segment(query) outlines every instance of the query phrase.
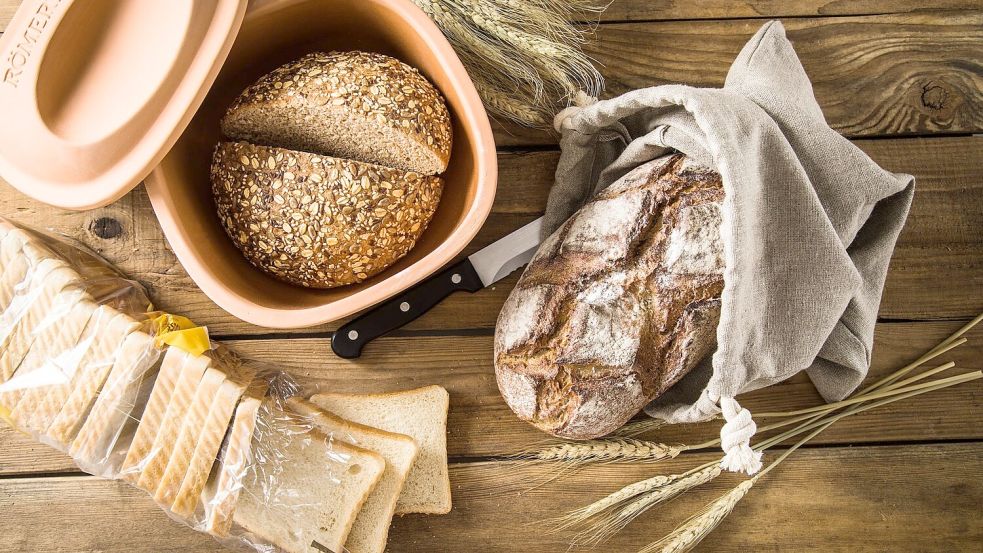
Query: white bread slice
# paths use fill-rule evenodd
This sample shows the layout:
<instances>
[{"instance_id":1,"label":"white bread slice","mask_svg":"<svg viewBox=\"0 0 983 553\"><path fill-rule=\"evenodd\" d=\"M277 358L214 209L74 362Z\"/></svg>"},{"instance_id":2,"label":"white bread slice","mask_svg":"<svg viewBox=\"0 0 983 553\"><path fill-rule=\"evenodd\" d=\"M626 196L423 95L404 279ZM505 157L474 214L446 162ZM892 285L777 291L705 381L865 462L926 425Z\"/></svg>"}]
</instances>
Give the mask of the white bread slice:
<instances>
[{"instance_id":1,"label":"white bread slice","mask_svg":"<svg viewBox=\"0 0 983 553\"><path fill-rule=\"evenodd\" d=\"M21 253L24 242L22 233L8 232L0 242L0 283L0 312L7 309L13 299L15 290L24 280L30 267L29 258Z\"/></svg>"},{"instance_id":2,"label":"white bread slice","mask_svg":"<svg viewBox=\"0 0 983 553\"><path fill-rule=\"evenodd\" d=\"M289 553L304 553L322 551L341 552L355 518L367 498L382 476L385 469L385 460L376 453L340 442L331 440L318 430L302 423L294 416L267 401L261 410L259 426L252 443L254 461L246 474L234 518L235 523L254 537L271 543Z\"/></svg>"},{"instance_id":3,"label":"white bread slice","mask_svg":"<svg viewBox=\"0 0 983 553\"><path fill-rule=\"evenodd\" d=\"M170 403L171 398L185 363L190 355L177 347L170 347L166 350L153 388L121 468L122 478L135 484L139 481L142 470L151 451Z\"/></svg>"},{"instance_id":4,"label":"white bread slice","mask_svg":"<svg viewBox=\"0 0 983 553\"><path fill-rule=\"evenodd\" d=\"M109 371L126 336L135 331L139 326L136 321L108 306L100 306L90 319L80 339L80 350L84 350L68 385L52 386L35 410L35 414L30 424L45 434L44 441L63 448L70 444L75 435L75 431L83 420L92 397L102 384L103 375ZM66 372L72 369L67 367Z\"/></svg>"},{"instance_id":5,"label":"white bread slice","mask_svg":"<svg viewBox=\"0 0 983 553\"><path fill-rule=\"evenodd\" d=\"M187 519L193 514L219 452L223 439L226 434L236 407L247 386L255 375L255 371L244 367L237 369L230 369L227 379L223 382L210 407L185 475L171 507L172 512Z\"/></svg>"},{"instance_id":6,"label":"white bread slice","mask_svg":"<svg viewBox=\"0 0 983 553\"><path fill-rule=\"evenodd\" d=\"M183 424L184 419L190 408L197 388L209 367L211 359L207 357L188 354L186 358L182 371L176 383L166 411L160 422L160 427L150 452L145 460L137 485L151 494L155 494L174 449L175 444Z\"/></svg>"},{"instance_id":7,"label":"white bread slice","mask_svg":"<svg viewBox=\"0 0 983 553\"><path fill-rule=\"evenodd\" d=\"M362 447L380 454L386 461L386 468L382 478L366 501L357 517L345 544L345 548L351 553L384 553L397 499L419 451L416 442L409 436L389 432L351 422L336 416L299 397L292 397L287 400L287 404L292 410L308 419L311 423L331 438Z\"/></svg>"},{"instance_id":8,"label":"white bread slice","mask_svg":"<svg viewBox=\"0 0 983 553\"><path fill-rule=\"evenodd\" d=\"M17 372L30 374L35 385L24 390L23 395L11 411L10 418L24 431L38 430L31 424L35 413L36 407L53 387L65 385L69 383L77 367L77 361L80 356L77 350L80 338L91 317L99 307L95 304L83 298L71 308L67 315L51 321L36 339Z\"/></svg>"},{"instance_id":9,"label":"white bread slice","mask_svg":"<svg viewBox=\"0 0 983 553\"><path fill-rule=\"evenodd\" d=\"M252 461L252 451L251 444L260 408L269 386L265 379L256 378L249 386L235 410L235 414L217 470L210 479L204 496L205 512L205 531L219 537L226 537L229 533L245 474Z\"/></svg>"},{"instance_id":10,"label":"white bread slice","mask_svg":"<svg viewBox=\"0 0 983 553\"><path fill-rule=\"evenodd\" d=\"M182 484L199 438L209 415L209 411L223 384L227 379L225 373L217 368L212 367L207 370L198 385L174 445L173 450L155 493L155 498L160 505L171 508Z\"/></svg>"},{"instance_id":11,"label":"white bread slice","mask_svg":"<svg viewBox=\"0 0 983 553\"><path fill-rule=\"evenodd\" d=\"M95 474L103 473L113 447L130 421L141 385L154 374L152 370L159 357L159 350L155 347L153 337L143 332L137 331L128 335L122 344L105 384L85 421L71 445L69 453L83 470Z\"/></svg>"},{"instance_id":12,"label":"white bread slice","mask_svg":"<svg viewBox=\"0 0 983 553\"><path fill-rule=\"evenodd\" d=\"M15 296L10 305L0 318L0 326L5 334L0 342L2 349L0 356L0 382L10 379L33 343L35 337L34 330L42 320L56 309L69 307L82 298L80 289L65 290L81 283L81 277L61 260L50 258L40 260L28 273L29 285L24 295Z\"/></svg>"},{"instance_id":13,"label":"white bread slice","mask_svg":"<svg viewBox=\"0 0 983 553\"><path fill-rule=\"evenodd\" d=\"M429 386L417 389L390 393L370 394L352 394L332 393L316 394L309 400L319 407L351 421L388 431L408 435L415 439L421 450L404 486L396 507L396 514L418 513L443 514L450 512L452 504L446 452L446 426L449 397L447 391L439 386Z\"/></svg>"}]
</instances>

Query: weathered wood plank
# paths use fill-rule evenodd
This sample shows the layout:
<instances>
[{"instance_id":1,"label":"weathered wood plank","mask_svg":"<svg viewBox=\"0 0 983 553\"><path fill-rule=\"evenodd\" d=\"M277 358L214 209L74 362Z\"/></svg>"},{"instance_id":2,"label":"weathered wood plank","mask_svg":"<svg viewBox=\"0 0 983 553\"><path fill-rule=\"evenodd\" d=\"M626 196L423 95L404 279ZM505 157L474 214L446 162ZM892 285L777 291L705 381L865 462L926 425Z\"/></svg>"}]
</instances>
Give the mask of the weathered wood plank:
<instances>
[{"instance_id":1,"label":"weathered wood plank","mask_svg":"<svg viewBox=\"0 0 983 553\"><path fill-rule=\"evenodd\" d=\"M983 56L978 45L983 36L983 11L924 11L915 3L911 8L854 17L791 18L784 22L813 84L817 98L832 126L849 136L977 132L983 128L983 69ZM716 21L667 21L602 24L586 49L597 61L608 82L604 97L611 97L631 89L673 82L702 86L720 86L734 57L750 36L762 25L762 19L732 19ZM505 124L496 126L496 140L501 147L556 143L555 134ZM829 2L801 2L804 13L831 8ZM716 0L708 6L691 9L713 15L725 1ZM842 8L838 13L868 13L867 9ZM766 17L783 12L782 8L762 9ZM6 9L12 12L10 0L4 0ZM636 10L637 4L625 5L626 9ZM771 6L789 4L766 2ZM967 7L958 1L954 7ZM755 14L760 6L752 5Z\"/></svg>"},{"instance_id":2,"label":"weathered wood plank","mask_svg":"<svg viewBox=\"0 0 983 553\"><path fill-rule=\"evenodd\" d=\"M983 11L965 12L919 12L903 15L789 19L783 22L806 71L812 81L816 97L830 125L849 137L915 134L979 132L983 127L983 49L978 48L983 36ZM587 50L597 61L606 80L605 99L635 89L670 83L681 83L702 87L721 87L731 63L751 35L763 24L761 19L747 20L657 22L601 25ZM556 135L506 124L497 127L497 140L500 147L556 143Z\"/></svg>"},{"instance_id":3,"label":"weathered wood plank","mask_svg":"<svg viewBox=\"0 0 983 553\"><path fill-rule=\"evenodd\" d=\"M698 551L820 550L837 552L870 551L977 551L983 535L978 513L983 500L983 445L978 443L802 450L757 484L721 526L709 536ZM590 502L629 483L656 474L680 472L713 458L703 453L649 466L605 465L577 472L535 489L529 489L545 479L543 470L503 462L455 464L451 469L455 508L446 516L405 516L394 521L388 552L528 551L532 553L564 551L567 547L566 535L549 535L534 523ZM171 521L143 493L122 483L87 477L0 480L0 551L100 552L159 551L224 551L214 540ZM728 474L646 514L604 546L605 551L635 551L664 535L691 513L730 489L739 479ZM44 521L58 521L40 532L37 527Z\"/></svg>"},{"instance_id":4,"label":"weathered wood plank","mask_svg":"<svg viewBox=\"0 0 983 553\"><path fill-rule=\"evenodd\" d=\"M913 173L918 180L914 206L894 256L881 309L882 318L919 319L970 317L983 310L983 212L983 136L923 139L859 140L855 143L890 171ZM194 285L168 247L142 187L110 206L85 212L69 212L46 206L25 196L5 184L0 184L0 214L25 223L51 228L87 243L135 278L148 285L159 307L184 314L208 326L215 335L264 333L268 331L236 319L221 310ZM500 153L499 162L501 175L494 213L467 252L498 239L543 211L558 156L558 152ZM406 328L411 329L493 328L498 311L518 277L514 275L491 288L472 295L456 294ZM324 331L336 328L337 324L326 324L309 330ZM939 280L949 284L943 288L936 285Z\"/></svg>"},{"instance_id":5,"label":"weathered wood plank","mask_svg":"<svg viewBox=\"0 0 983 553\"><path fill-rule=\"evenodd\" d=\"M306 383L325 389L351 391L382 391L403 389L437 383L449 389L452 398L449 419L449 455L453 457L496 456L510 454L542 442L547 436L515 418L499 396L492 364L491 336L416 336L382 339L371 345L359 361L347 361L325 354L327 343L325 339L255 340L229 342L233 348L253 358L283 368ZM983 439L983 382L978 381L937 393L916 397L842 421L815 441L828 444L951 439ZM960 323L887 323L877 326L871 378L880 378L931 348L958 327ZM0 425L0 474L76 471L68 458ZM783 411L822 403L804 374L772 388L741 396L741 402L752 411ZM654 438L672 443L699 443L719 433L719 423L665 427ZM970 333L971 342L945 357L958 363L958 371L983 368L983 327Z\"/></svg>"},{"instance_id":6,"label":"weathered wood plank","mask_svg":"<svg viewBox=\"0 0 983 553\"><path fill-rule=\"evenodd\" d=\"M903 14L909 14L927 10L954 9L966 10L979 8L979 4L973 0L852 0L800 0L791 2L770 0L703 0L696 2L680 2L672 0L615 0L600 16L600 21L630 21L753 18Z\"/></svg>"},{"instance_id":7,"label":"weathered wood plank","mask_svg":"<svg viewBox=\"0 0 983 553\"><path fill-rule=\"evenodd\" d=\"M786 2L771 0L705 0L698 2L679 2L671 0L615 0L594 19L604 22L667 20L750 18L898 14L929 10L972 9L979 7L975 0L907 0L903 2L892 0L865 0L845 2L841 0L802 0L794 2ZM6 28L21 2L17 0L0 0L0 33ZM598 1L602 6L606 2Z\"/></svg>"}]
</instances>

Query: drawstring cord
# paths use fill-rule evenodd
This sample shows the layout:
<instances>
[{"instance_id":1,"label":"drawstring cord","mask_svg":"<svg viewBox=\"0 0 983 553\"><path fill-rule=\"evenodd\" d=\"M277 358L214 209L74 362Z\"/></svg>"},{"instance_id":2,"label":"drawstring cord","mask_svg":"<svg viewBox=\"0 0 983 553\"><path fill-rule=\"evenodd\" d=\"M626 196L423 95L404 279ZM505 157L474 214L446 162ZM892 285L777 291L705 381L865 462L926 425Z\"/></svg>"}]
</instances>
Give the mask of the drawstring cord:
<instances>
[{"instance_id":1,"label":"drawstring cord","mask_svg":"<svg viewBox=\"0 0 983 553\"><path fill-rule=\"evenodd\" d=\"M762 467L762 453L754 451L750 445L750 440L754 435L757 429L750 412L740 406L738 402L732 397L721 397L719 403L726 422L721 429L721 448L726 453L720 465L724 470L735 472L743 472L748 475L752 475L758 472Z\"/></svg>"},{"instance_id":2,"label":"drawstring cord","mask_svg":"<svg viewBox=\"0 0 983 553\"><path fill-rule=\"evenodd\" d=\"M558 133L562 132L562 126L564 122L584 108L596 103L598 99L589 95L582 90L578 90L572 97L572 104L559 112L554 118L553 124L555 129Z\"/></svg>"}]
</instances>

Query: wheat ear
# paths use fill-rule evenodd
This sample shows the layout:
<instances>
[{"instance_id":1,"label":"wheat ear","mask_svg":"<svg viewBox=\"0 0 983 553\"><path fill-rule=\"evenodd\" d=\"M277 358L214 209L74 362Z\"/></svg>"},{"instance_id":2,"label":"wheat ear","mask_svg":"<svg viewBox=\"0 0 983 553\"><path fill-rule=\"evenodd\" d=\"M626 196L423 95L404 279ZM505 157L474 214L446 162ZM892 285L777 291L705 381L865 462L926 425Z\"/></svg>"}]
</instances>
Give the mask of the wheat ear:
<instances>
[{"instance_id":1,"label":"wheat ear","mask_svg":"<svg viewBox=\"0 0 983 553\"><path fill-rule=\"evenodd\" d=\"M674 458L682 452L685 446L677 446L628 438L607 438L577 442L564 442L536 450L521 453L515 456L516 459L534 462L552 462L570 465L577 465L589 463L634 462L653 462L668 458Z\"/></svg>"}]
</instances>

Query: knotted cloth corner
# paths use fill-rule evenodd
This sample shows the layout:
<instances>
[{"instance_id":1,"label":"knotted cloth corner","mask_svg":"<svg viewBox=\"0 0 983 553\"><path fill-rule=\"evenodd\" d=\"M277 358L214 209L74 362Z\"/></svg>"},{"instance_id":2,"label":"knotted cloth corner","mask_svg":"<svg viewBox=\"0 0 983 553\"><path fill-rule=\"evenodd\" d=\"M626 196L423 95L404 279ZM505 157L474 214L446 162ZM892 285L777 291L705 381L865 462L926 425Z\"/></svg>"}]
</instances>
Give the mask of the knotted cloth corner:
<instances>
[{"instance_id":1,"label":"knotted cloth corner","mask_svg":"<svg viewBox=\"0 0 983 553\"><path fill-rule=\"evenodd\" d=\"M720 172L725 192L721 229L725 266L717 349L713 355L645 409L648 414L672 422L694 422L715 416L739 394L769 386L805 370L825 401L838 401L856 389L869 370L874 327L889 261L914 195L914 177L885 171L856 146L829 127L814 96L812 86L780 22L766 23L745 46L730 68L723 88L713 89L668 85L643 89L581 107L569 108L559 122L562 151L547 208L545 233L550 234L592 196L642 164L677 150ZM734 422L741 411L734 401L728 423L744 435L748 427ZM748 460L742 471L755 465L747 450L733 454Z\"/></svg>"}]
</instances>

